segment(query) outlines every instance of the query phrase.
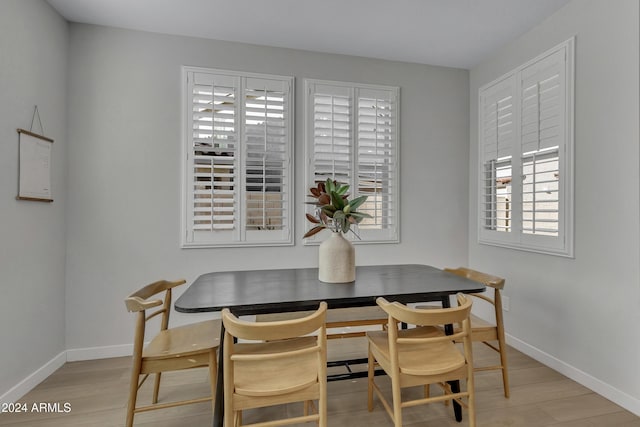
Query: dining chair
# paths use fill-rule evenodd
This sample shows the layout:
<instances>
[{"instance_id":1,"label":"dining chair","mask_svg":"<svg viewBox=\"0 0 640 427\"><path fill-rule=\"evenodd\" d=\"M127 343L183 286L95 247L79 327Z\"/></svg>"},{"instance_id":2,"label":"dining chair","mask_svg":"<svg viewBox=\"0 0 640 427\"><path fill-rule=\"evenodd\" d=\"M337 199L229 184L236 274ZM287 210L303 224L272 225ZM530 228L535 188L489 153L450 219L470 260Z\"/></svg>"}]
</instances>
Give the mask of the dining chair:
<instances>
[{"instance_id":1,"label":"dining chair","mask_svg":"<svg viewBox=\"0 0 640 427\"><path fill-rule=\"evenodd\" d=\"M325 323L327 304L322 302L317 310L311 314L302 318L288 320L264 322L253 322L239 319L227 309L222 310L222 320L225 330L223 350L224 394L224 427L242 427L242 410L252 409L297 402L303 402L302 415L280 420L265 421L244 426L256 425L266 427L316 421L320 427L327 427L326 376L326 328ZM319 401L314 414L309 412L314 400Z\"/></svg>"},{"instance_id":2,"label":"dining chair","mask_svg":"<svg viewBox=\"0 0 640 427\"><path fill-rule=\"evenodd\" d=\"M135 413L213 400L216 387L217 364L216 353L219 343L221 324L220 320L211 320L168 329L171 306L172 289L185 283L185 280L173 281L162 280L150 284L135 292L124 300L128 311L137 313L134 339L133 360L126 423L127 427L132 427ZM210 396L185 400L157 403L162 372L183 370L198 367L209 367ZM138 391L150 374L156 374L151 405L136 407ZM160 330L145 348L144 344L147 322L160 315ZM158 298L151 298L162 293Z\"/></svg>"},{"instance_id":3,"label":"dining chair","mask_svg":"<svg viewBox=\"0 0 640 427\"><path fill-rule=\"evenodd\" d=\"M507 351L504 328L501 291L504 287L505 279L464 267L454 268L445 268L445 271L452 273L483 284L493 289L493 297L483 294L470 294L474 297L485 301L492 305L494 311L495 324L486 321L472 314L471 317L472 341L477 342L481 342L493 350L499 353L500 364L488 366L475 366L474 371L501 370L502 374L504 395L507 399L510 395L507 361Z\"/></svg>"},{"instance_id":4,"label":"dining chair","mask_svg":"<svg viewBox=\"0 0 640 427\"><path fill-rule=\"evenodd\" d=\"M458 306L453 308L423 309L411 308L398 302L390 302L381 297L377 299L377 303L388 315L388 327L386 331L372 331L367 333L369 345L368 358L368 410L372 412L374 405L374 392L380 400L396 427L402 427L402 408L434 402L454 400L468 409L469 427L475 427L475 401L470 320L471 299L462 294L457 294ZM386 399L382 390L375 380L375 366L381 367L391 380L392 398L391 403ZM424 386L424 397L402 402L401 389L415 386ZM436 384L442 387L443 395L431 396L428 388L430 384ZM458 330L451 335L446 335L441 327L449 324L458 324ZM466 380L465 391L456 390L447 382ZM399 329L400 322L408 325L408 329ZM462 351L456 346L455 341L462 341Z\"/></svg>"}]
</instances>

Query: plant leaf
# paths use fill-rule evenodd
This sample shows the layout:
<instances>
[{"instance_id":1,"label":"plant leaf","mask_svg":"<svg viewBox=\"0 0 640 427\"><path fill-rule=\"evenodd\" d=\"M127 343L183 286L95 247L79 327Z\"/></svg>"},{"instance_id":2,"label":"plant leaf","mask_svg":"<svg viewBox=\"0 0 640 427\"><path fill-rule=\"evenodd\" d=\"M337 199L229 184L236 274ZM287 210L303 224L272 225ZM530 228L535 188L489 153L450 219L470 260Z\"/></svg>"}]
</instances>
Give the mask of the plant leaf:
<instances>
[{"instance_id":1,"label":"plant leaf","mask_svg":"<svg viewBox=\"0 0 640 427\"><path fill-rule=\"evenodd\" d=\"M331 202L331 196L327 194L322 194L318 199L318 204L321 205L329 205Z\"/></svg>"},{"instance_id":2,"label":"plant leaf","mask_svg":"<svg viewBox=\"0 0 640 427\"><path fill-rule=\"evenodd\" d=\"M371 218L371 215L364 213L355 212L351 212L350 214L350 218L353 218L357 224L361 223L364 218Z\"/></svg>"},{"instance_id":3,"label":"plant leaf","mask_svg":"<svg viewBox=\"0 0 640 427\"><path fill-rule=\"evenodd\" d=\"M311 189L310 187L311 196L316 198L320 196L321 194L319 190L317 188L313 187Z\"/></svg>"},{"instance_id":4,"label":"plant leaf","mask_svg":"<svg viewBox=\"0 0 640 427\"><path fill-rule=\"evenodd\" d=\"M332 218L333 218L334 214L334 212L336 212L335 208L331 205L326 205L321 208L321 212L325 214L327 217Z\"/></svg>"},{"instance_id":5,"label":"plant leaf","mask_svg":"<svg viewBox=\"0 0 640 427\"><path fill-rule=\"evenodd\" d=\"M319 222L321 221L314 216L308 213L306 213L306 218L312 223L317 224L321 223Z\"/></svg>"},{"instance_id":6,"label":"plant leaf","mask_svg":"<svg viewBox=\"0 0 640 427\"><path fill-rule=\"evenodd\" d=\"M372 216L366 213L360 212L355 212L351 211L349 215L354 217L357 218L363 219L366 218L372 218Z\"/></svg>"},{"instance_id":7,"label":"plant leaf","mask_svg":"<svg viewBox=\"0 0 640 427\"><path fill-rule=\"evenodd\" d=\"M335 182L328 178L325 184L325 191L326 193L330 193L333 191L335 191Z\"/></svg>"},{"instance_id":8,"label":"plant leaf","mask_svg":"<svg viewBox=\"0 0 640 427\"><path fill-rule=\"evenodd\" d=\"M347 185L342 185L337 187L335 191L340 195L345 195L348 190L349 190L349 186Z\"/></svg>"},{"instance_id":9,"label":"plant leaf","mask_svg":"<svg viewBox=\"0 0 640 427\"><path fill-rule=\"evenodd\" d=\"M351 208L352 211L356 211L359 206L360 206L367 200L368 196L364 195L354 199L350 202Z\"/></svg>"},{"instance_id":10,"label":"plant leaf","mask_svg":"<svg viewBox=\"0 0 640 427\"><path fill-rule=\"evenodd\" d=\"M318 225L309 230L303 237L304 238L310 237L316 234L326 228L324 225Z\"/></svg>"},{"instance_id":11,"label":"plant leaf","mask_svg":"<svg viewBox=\"0 0 640 427\"><path fill-rule=\"evenodd\" d=\"M334 191L333 191L329 194L331 194L331 202L334 207L338 210L342 210L344 208L345 204L343 199Z\"/></svg>"}]
</instances>

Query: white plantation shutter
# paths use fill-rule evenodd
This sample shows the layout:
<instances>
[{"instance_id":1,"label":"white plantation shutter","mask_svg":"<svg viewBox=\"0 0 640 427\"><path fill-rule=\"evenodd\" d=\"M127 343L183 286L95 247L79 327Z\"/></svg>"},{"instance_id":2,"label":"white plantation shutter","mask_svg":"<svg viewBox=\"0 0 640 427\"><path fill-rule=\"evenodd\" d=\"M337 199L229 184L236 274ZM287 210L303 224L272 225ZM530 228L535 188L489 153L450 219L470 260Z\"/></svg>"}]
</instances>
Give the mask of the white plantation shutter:
<instances>
[{"instance_id":1,"label":"white plantation shutter","mask_svg":"<svg viewBox=\"0 0 640 427\"><path fill-rule=\"evenodd\" d=\"M353 175L353 155L352 106L353 100L352 89L345 87L335 87L317 84L313 88L314 92L312 96L313 108L312 130L313 134L313 182L324 182L328 178L335 179L336 181L351 184Z\"/></svg>"},{"instance_id":2,"label":"white plantation shutter","mask_svg":"<svg viewBox=\"0 0 640 427\"><path fill-rule=\"evenodd\" d=\"M574 40L570 39L508 74L508 76L480 89L479 115L480 181L479 242L565 256L573 256L573 77L573 50ZM499 200L506 195L510 196L508 206ZM508 213L508 220L503 216Z\"/></svg>"},{"instance_id":3,"label":"white plantation shutter","mask_svg":"<svg viewBox=\"0 0 640 427\"><path fill-rule=\"evenodd\" d=\"M560 214L559 156L557 149L529 154L531 155L523 156L522 191L522 232L526 234L552 236L559 236Z\"/></svg>"},{"instance_id":4,"label":"white plantation shutter","mask_svg":"<svg viewBox=\"0 0 640 427\"><path fill-rule=\"evenodd\" d=\"M291 170L290 159L292 147L292 78L237 73L188 67L184 67L186 103L185 131L185 174L183 228L183 247L226 245L291 244Z\"/></svg>"},{"instance_id":5,"label":"white plantation shutter","mask_svg":"<svg viewBox=\"0 0 640 427\"><path fill-rule=\"evenodd\" d=\"M562 119L564 115L566 99L565 92L565 49L553 53L522 70L520 87L521 93L521 154L560 146L564 137L564 127L565 123Z\"/></svg>"},{"instance_id":6,"label":"white plantation shutter","mask_svg":"<svg viewBox=\"0 0 640 427\"><path fill-rule=\"evenodd\" d=\"M480 140L482 162L480 219L483 229L500 232L512 232L512 208L513 204L512 183L512 154L515 144L515 99L514 95L515 81L513 77L509 77L487 88L481 93L480 102L481 127Z\"/></svg>"},{"instance_id":7,"label":"white plantation shutter","mask_svg":"<svg viewBox=\"0 0 640 427\"><path fill-rule=\"evenodd\" d=\"M515 143L515 115L514 96L515 84L514 79L510 77L495 84L485 90L481 95L481 107L483 132L481 136L482 140L481 142L484 161L495 160L501 158L510 157Z\"/></svg>"},{"instance_id":8,"label":"white plantation shutter","mask_svg":"<svg viewBox=\"0 0 640 427\"><path fill-rule=\"evenodd\" d=\"M520 87L521 93L521 152L523 168L522 175L522 201L523 233L532 235L559 236L561 193L559 151L564 142L566 120L562 120L566 110L565 49L561 49L534 63L522 70Z\"/></svg>"},{"instance_id":9,"label":"white plantation shutter","mask_svg":"<svg viewBox=\"0 0 640 427\"><path fill-rule=\"evenodd\" d=\"M396 210L397 186L397 113L398 109L396 95L394 91L367 89L357 89L357 173L356 180L357 196L366 195L368 200L360 207L359 211L369 214L372 218L364 219L360 226L361 232L366 235L379 234L378 239L393 238L398 219Z\"/></svg>"},{"instance_id":10,"label":"white plantation shutter","mask_svg":"<svg viewBox=\"0 0 640 427\"><path fill-rule=\"evenodd\" d=\"M230 241L237 224L235 208L238 196L237 180L234 174L236 168L238 141L238 125L237 96L238 78L231 76L215 75L193 72L188 83L191 109L190 131L192 143L189 147L191 159L189 166L187 179L189 187L188 218L194 241L215 231Z\"/></svg>"},{"instance_id":11,"label":"white plantation shutter","mask_svg":"<svg viewBox=\"0 0 640 427\"><path fill-rule=\"evenodd\" d=\"M272 239L277 236L286 237L283 232L289 232L291 218L289 217L290 207L289 193L291 194L290 181L292 177L290 169L290 124L291 108L288 97L289 82L252 78L246 80L244 96L245 113L244 124L245 193L245 223L247 232L253 234L253 240Z\"/></svg>"},{"instance_id":12,"label":"white plantation shutter","mask_svg":"<svg viewBox=\"0 0 640 427\"><path fill-rule=\"evenodd\" d=\"M349 199L365 194L368 200L357 210L370 214L372 218L366 219L354 230L361 237L354 242L393 242L398 240L397 222L398 218L398 117L399 111L398 88L311 80L305 80L307 155L308 160L307 189L329 178L350 185Z\"/></svg>"}]
</instances>

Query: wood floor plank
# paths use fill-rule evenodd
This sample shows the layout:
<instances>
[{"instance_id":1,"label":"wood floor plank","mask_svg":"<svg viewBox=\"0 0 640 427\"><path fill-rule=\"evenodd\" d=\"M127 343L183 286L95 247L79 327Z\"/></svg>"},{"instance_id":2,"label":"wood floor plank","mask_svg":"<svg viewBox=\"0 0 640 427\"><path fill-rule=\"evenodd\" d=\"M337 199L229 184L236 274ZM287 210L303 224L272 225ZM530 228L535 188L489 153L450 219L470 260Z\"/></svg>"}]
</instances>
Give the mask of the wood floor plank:
<instances>
[{"instance_id":1,"label":"wood floor plank","mask_svg":"<svg viewBox=\"0 0 640 427\"><path fill-rule=\"evenodd\" d=\"M595 393L510 347L509 352L511 398L504 399L500 373L495 370L476 374L477 420L480 427L640 427L640 418ZM131 358L118 358L67 363L20 400L29 406L45 402L71 405L70 413L0 413L0 426L31 427L118 427L124 425ZM328 409L329 425L333 427L389 427L393 424L376 398L374 412L368 412L366 406L367 379L359 379L328 383ZM136 414L135 425L141 427L210 427L212 422L211 404L207 403ZM164 375L160 396L161 401L204 395L209 391L206 370L195 369L187 372L168 373ZM469 424L463 411L463 422L458 423L454 420L451 407L440 403L404 409L403 416L405 426L418 427L465 427ZM341 340L330 349L333 359L341 356L360 357L367 349L359 341L351 345L348 340ZM288 405L265 410L245 411L244 420L263 420L270 415L293 414L302 411L298 406ZM474 345L474 360L491 363L496 354L482 346ZM148 381L141 389L139 401L150 402L152 381ZM421 393L420 388L402 391L409 397ZM382 389L390 393L390 389L381 376ZM433 388L432 394L440 393Z\"/></svg>"}]
</instances>

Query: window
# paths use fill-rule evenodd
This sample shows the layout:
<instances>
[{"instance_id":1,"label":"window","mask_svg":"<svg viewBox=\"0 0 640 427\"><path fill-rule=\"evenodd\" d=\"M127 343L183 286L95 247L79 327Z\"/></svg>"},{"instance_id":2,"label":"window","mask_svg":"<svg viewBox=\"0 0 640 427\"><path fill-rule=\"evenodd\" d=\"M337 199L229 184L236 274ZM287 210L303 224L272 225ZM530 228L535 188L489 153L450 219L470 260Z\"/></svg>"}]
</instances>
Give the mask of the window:
<instances>
[{"instance_id":1,"label":"window","mask_svg":"<svg viewBox=\"0 0 640 427\"><path fill-rule=\"evenodd\" d=\"M183 247L244 246L292 244L292 175L291 160L292 146L293 78L197 68L183 67L185 105L184 130L184 168L182 242Z\"/></svg>"},{"instance_id":2,"label":"window","mask_svg":"<svg viewBox=\"0 0 640 427\"><path fill-rule=\"evenodd\" d=\"M355 230L360 239L355 238L353 242L398 242L399 203L398 168L399 88L327 81L305 80L305 117L307 176L306 189L330 178L350 186L350 198L366 195L368 200L357 210L370 214L371 218L363 220Z\"/></svg>"},{"instance_id":3,"label":"window","mask_svg":"<svg viewBox=\"0 0 640 427\"><path fill-rule=\"evenodd\" d=\"M573 38L558 46L479 90L479 147L480 171L479 242L557 255L573 256Z\"/></svg>"}]
</instances>

